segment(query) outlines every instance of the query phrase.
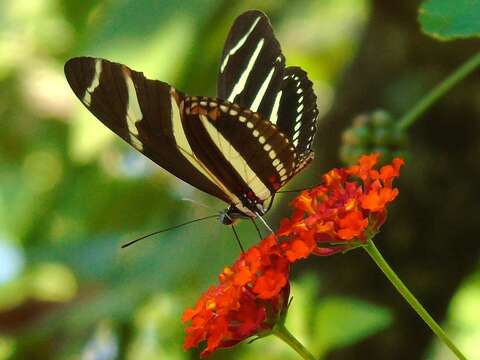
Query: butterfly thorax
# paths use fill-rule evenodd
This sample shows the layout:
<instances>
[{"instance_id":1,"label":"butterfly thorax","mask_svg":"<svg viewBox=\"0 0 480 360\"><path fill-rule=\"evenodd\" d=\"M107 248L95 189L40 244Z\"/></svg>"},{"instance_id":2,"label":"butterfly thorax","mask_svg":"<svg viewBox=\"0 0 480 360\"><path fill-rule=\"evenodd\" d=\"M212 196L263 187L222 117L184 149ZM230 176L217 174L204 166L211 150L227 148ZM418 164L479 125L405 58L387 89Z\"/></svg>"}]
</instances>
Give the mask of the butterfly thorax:
<instances>
[{"instance_id":1,"label":"butterfly thorax","mask_svg":"<svg viewBox=\"0 0 480 360\"><path fill-rule=\"evenodd\" d=\"M237 224L238 220L245 219L252 219L256 217L256 216L260 216L264 215L266 211L264 209L259 203L255 209L250 209L251 213L255 216L248 215L236 207L237 206L232 205L219 213L219 220L223 225L228 225Z\"/></svg>"},{"instance_id":2,"label":"butterfly thorax","mask_svg":"<svg viewBox=\"0 0 480 360\"><path fill-rule=\"evenodd\" d=\"M232 225L238 222L238 220L243 219L249 218L249 216L248 216L239 210L234 206L230 206L224 210L219 213L219 221L223 224L229 226L227 225Z\"/></svg>"}]
</instances>

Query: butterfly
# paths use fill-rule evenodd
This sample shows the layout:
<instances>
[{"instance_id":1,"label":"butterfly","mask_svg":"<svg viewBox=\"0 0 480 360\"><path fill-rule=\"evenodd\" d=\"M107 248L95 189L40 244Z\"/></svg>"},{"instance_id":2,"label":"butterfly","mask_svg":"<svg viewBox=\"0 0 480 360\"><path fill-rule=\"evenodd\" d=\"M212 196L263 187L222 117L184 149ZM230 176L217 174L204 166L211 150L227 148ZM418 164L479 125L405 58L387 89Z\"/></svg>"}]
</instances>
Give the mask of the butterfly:
<instances>
[{"instance_id":1,"label":"butterfly","mask_svg":"<svg viewBox=\"0 0 480 360\"><path fill-rule=\"evenodd\" d=\"M260 11L250 10L240 15L233 24L224 46L217 81L217 97L190 96L162 81L148 79L140 72L135 71L124 65L99 58L77 57L67 61L64 69L67 80L75 94L91 113L116 134L154 162L177 177L199 189L226 202L229 206L220 216L221 222L228 225L241 218L253 218L264 215L270 208L275 193L304 168L313 158L312 144L316 130L316 120L318 113L314 91L305 71L295 66L285 67L285 59L267 16Z\"/></svg>"}]
</instances>

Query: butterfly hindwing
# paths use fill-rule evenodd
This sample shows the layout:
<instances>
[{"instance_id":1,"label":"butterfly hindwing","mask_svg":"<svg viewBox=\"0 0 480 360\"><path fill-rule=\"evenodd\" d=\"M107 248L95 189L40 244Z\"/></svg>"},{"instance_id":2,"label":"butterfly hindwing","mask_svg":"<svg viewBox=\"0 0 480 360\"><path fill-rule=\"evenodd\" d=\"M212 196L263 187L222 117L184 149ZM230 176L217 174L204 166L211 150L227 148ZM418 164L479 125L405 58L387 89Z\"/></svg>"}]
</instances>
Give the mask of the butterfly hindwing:
<instances>
[{"instance_id":1,"label":"butterfly hindwing","mask_svg":"<svg viewBox=\"0 0 480 360\"><path fill-rule=\"evenodd\" d=\"M185 103L186 113L186 128L193 150L199 159L213 172L219 175L226 186L234 193L247 194L252 191L254 196L263 201L267 199L286 182L290 175L294 173L297 154L291 143L277 127L261 117L259 113L255 113L247 109L242 109L236 104L212 98L187 98Z\"/></svg>"},{"instance_id":2,"label":"butterfly hindwing","mask_svg":"<svg viewBox=\"0 0 480 360\"><path fill-rule=\"evenodd\" d=\"M270 119L271 122L276 124L281 131L291 140L297 151L300 161L310 156L312 144L316 130L316 121L318 114L316 103L316 97L312 88L313 84L308 78L306 72L298 67L289 67L285 69L283 80L282 87L279 93L279 100L278 111Z\"/></svg>"}]
</instances>

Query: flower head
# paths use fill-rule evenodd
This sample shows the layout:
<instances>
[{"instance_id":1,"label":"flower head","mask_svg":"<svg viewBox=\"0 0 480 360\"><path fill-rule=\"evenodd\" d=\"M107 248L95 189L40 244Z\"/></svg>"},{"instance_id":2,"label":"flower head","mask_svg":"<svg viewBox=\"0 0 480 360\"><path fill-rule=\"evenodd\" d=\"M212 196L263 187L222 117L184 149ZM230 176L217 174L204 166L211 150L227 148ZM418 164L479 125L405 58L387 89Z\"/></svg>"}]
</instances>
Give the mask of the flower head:
<instances>
[{"instance_id":1,"label":"flower head","mask_svg":"<svg viewBox=\"0 0 480 360\"><path fill-rule=\"evenodd\" d=\"M233 266L225 268L219 277L218 285L207 290L198 301L195 307L184 312L182 319L184 323L190 323L186 331L185 350L194 347L203 342L208 343L201 354L202 358L219 348L232 346L243 340L256 334L260 335L271 330L287 309L290 286L289 281L289 265L312 254L320 256L330 255L365 242L377 231L386 219L386 207L398 194L398 189L392 187L393 180L398 177L400 168L403 164L402 159L394 159L392 164L384 166L377 170L378 155L361 156L357 165L341 169L333 169L323 176L323 183L298 195L292 203L294 211L290 218L282 220L279 231L269 236L240 256Z\"/></svg>"},{"instance_id":2,"label":"flower head","mask_svg":"<svg viewBox=\"0 0 480 360\"><path fill-rule=\"evenodd\" d=\"M258 245L251 248L240 256L233 266L225 268L219 277L219 284L215 287L210 287L202 296L193 309L188 309L183 313L182 322L190 321L184 346L186 350L196 346L205 340L207 344L201 355L203 357L218 349L232 346L253 335L271 330L287 306L289 294L289 262L283 255L280 247L276 241L273 234L265 239Z\"/></svg>"},{"instance_id":3,"label":"flower head","mask_svg":"<svg viewBox=\"0 0 480 360\"><path fill-rule=\"evenodd\" d=\"M395 199L398 194L398 189L392 187L393 180L399 176L400 167L404 164L403 160L396 158L390 164L377 169L378 153L367 156L362 156L357 164L348 168L334 169L325 174L321 185L305 191L295 198L292 204L294 212L291 218L282 221L278 235L287 238L282 244L289 259L306 257L312 253L319 255L330 255L366 241L368 237L376 232L385 221L387 211L386 206Z\"/></svg>"}]
</instances>

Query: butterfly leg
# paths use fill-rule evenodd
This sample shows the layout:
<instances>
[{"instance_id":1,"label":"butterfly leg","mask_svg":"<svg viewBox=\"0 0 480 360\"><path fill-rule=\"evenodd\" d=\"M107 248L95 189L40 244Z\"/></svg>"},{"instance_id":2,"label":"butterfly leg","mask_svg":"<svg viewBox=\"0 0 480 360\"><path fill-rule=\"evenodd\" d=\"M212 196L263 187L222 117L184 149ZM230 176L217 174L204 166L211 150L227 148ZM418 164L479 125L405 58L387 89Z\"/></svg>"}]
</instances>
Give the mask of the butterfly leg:
<instances>
[{"instance_id":1,"label":"butterfly leg","mask_svg":"<svg viewBox=\"0 0 480 360\"><path fill-rule=\"evenodd\" d=\"M256 213L257 217L258 217L267 229L272 233L274 233L274 232L271 228L263 218L261 214L257 212Z\"/></svg>"},{"instance_id":2,"label":"butterfly leg","mask_svg":"<svg viewBox=\"0 0 480 360\"><path fill-rule=\"evenodd\" d=\"M299 189L289 190L281 190L276 193L277 194L292 193L296 193L301 192L307 190L311 190L313 186L311 187L303 188Z\"/></svg>"},{"instance_id":3,"label":"butterfly leg","mask_svg":"<svg viewBox=\"0 0 480 360\"><path fill-rule=\"evenodd\" d=\"M237 243L238 244L241 251L243 253L245 252L243 246L244 245L242 245L237 232L234 225L232 223L231 227L235 236Z\"/></svg>"},{"instance_id":4,"label":"butterfly leg","mask_svg":"<svg viewBox=\"0 0 480 360\"><path fill-rule=\"evenodd\" d=\"M264 238L263 237L263 235L262 235L260 230L255 221L252 217L251 220L258 234L260 239Z\"/></svg>"}]
</instances>

